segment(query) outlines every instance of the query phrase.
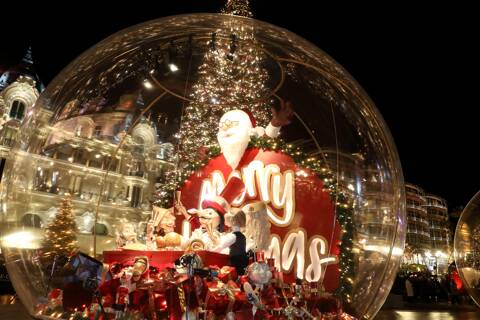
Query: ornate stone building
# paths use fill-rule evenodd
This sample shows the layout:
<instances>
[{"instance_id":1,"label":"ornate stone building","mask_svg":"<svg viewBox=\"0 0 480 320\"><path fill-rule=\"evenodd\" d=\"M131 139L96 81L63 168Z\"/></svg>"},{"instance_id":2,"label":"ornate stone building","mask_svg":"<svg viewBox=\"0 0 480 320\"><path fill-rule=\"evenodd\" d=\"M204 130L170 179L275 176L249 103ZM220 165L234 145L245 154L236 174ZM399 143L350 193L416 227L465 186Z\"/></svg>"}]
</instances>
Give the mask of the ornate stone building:
<instances>
[{"instance_id":1,"label":"ornate stone building","mask_svg":"<svg viewBox=\"0 0 480 320\"><path fill-rule=\"evenodd\" d=\"M141 109L143 102L141 91L119 93L119 100L108 103L100 97L82 102L75 100L69 101L53 127L46 126L47 130L29 136L37 140L29 148L38 148L32 157L18 157L13 165L23 167L25 172L12 182L22 191L17 193L16 205L12 206L2 222L6 224L20 224L39 233L55 217L60 202L66 193L71 194L78 230L77 238L80 242L91 243L91 236L94 229L97 235L97 245L100 249L114 245L115 230L124 219L139 224L135 226L141 234L143 216L151 213L151 205L155 184L166 168L172 165L173 144L160 138L165 135L165 115L147 114L136 123L132 123L135 116L131 110ZM9 160L9 152L19 135L19 128L38 97L43 87L34 73L30 50L19 66L7 70L1 75L0 108L2 126L0 130L0 154L3 163ZM51 111L42 108L42 114L36 119L49 119L53 116ZM94 220L98 205L98 219L95 227Z\"/></svg>"},{"instance_id":2,"label":"ornate stone building","mask_svg":"<svg viewBox=\"0 0 480 320\"><path fill-rule=\"evenodd\" d=\"M11 145L19 127L27 112L34 104L44 87L34 69L33 64L31 49L29 48L25 56L18 65L8 68L0 73L0 157L4 159L8 153L9 148Z\"/></svg>"}]
</instances>

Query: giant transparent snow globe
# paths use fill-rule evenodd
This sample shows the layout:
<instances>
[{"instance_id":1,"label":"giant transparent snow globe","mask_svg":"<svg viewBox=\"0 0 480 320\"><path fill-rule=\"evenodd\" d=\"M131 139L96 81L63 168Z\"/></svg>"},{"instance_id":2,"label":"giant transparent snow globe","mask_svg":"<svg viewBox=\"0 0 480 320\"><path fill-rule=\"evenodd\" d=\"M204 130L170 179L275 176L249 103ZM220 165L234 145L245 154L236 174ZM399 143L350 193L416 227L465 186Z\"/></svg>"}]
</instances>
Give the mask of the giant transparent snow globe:
<instances>
[{"instance_id":1,"label":"giant transparent snow globe","mask_svg":"<svg viewBox=\"0 0 480 320\"><path fill-rule=\"evenodd\" d=\"M454 255L456 265L460 279L452 278L458 288L467 292L477 305L480 305L480 291L479 287L480 279L480 214L480 192L473 197L464 209L460 216L456 229L454 239Z\"/></svg>"},{"instance_id":2,"label":"giant transparent snow globe","mask_svg":"<svg viewBox=\"0 0 480 320\"><path fill-rule=\"evenodd\" d=\"M10 276L17 293L32 315L40 318L73 317L80 313L90 315L100 302L108 303L95 289L119 274L112 274L111 264L127 265L143 255L158 273L185 251L197 249L205 267L219 262L228 265L228 251L212 252L210 238L223 235L218 225L204 219L199 230L190 218L200 218L207 202L215 202L234 215L241 209L246 214L246 225L240 229L246 236L247 248L264 254L275 282L293 283L299 278L310 296L333 297L341 302L344 312L359 318L372 318L384 302L392 285L402 255L406 230L402 171L395 146L387 126L366 93L340 65L314 45L284 29L248 18L217 14L195 14L163 18L132 27L111 36L87 51L65 68L44 91L32 110L28 110L8 159L2 184L2 250ZM239 177L244 187L236 194L225 191L233 177ZM112 289L109 302L120 304L119 293ZM196 232L201 234L203 241L190 241ZM147 281L158 281L151 272ZM147 309L156 313L157 303ZM173 312L166 301L162 306Z\"/></svg>"}]
</instances>

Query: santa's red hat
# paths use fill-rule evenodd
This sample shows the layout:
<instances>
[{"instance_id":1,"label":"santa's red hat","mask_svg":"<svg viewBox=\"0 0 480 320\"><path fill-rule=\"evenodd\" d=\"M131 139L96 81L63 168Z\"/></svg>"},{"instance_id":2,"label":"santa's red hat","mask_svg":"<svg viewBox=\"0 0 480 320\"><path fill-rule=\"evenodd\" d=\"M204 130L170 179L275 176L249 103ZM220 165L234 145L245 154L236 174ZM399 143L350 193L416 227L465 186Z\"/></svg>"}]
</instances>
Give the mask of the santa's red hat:
<instances>
[{"instance_id":1,"label":"santa's red hat","mask_svg":"<svg viewBox=\"0 0 480 320\"><path fill-rule=\"evenodd\" d=\"M225 121L225 122L229 120L232 121L237 121L242 124L247 125L250 129L250 135L259 137L264 135L266 133L264 128L257 126L257 122L252 112L245 108L243 109L237 109L231 110L227 112L222 116L220 120L220 124Z\"/></svg>"},{"instance_id":2,"label":"santa's red hat","mask_svg":"<svg viewBox=\"0 0 480 320\"><path fill-rule=\"evenodd\" d=\"M250 110L246 109L241 109L241 111L245 112L248 116L250 120L252 127L253 128L255 128L257 124L256 121L256 120L253 114Z\"/></svg>"},{"instance_id":3,"label":"santa's red hat","mask_svg":"<svg viewBox=\"0 0 480 320\"><path fill-rule=\"evenodd\" d=\"M227 184L224 188L219 196L217 196L213 199L205 199L202 203L202 209L211 208L215 210L223 215L229 211L230 205L234 200L236 198L243 193L245 189L245 185L243 181L239 178L234 176L229 180Z\"/></svg>"}]
</instances>

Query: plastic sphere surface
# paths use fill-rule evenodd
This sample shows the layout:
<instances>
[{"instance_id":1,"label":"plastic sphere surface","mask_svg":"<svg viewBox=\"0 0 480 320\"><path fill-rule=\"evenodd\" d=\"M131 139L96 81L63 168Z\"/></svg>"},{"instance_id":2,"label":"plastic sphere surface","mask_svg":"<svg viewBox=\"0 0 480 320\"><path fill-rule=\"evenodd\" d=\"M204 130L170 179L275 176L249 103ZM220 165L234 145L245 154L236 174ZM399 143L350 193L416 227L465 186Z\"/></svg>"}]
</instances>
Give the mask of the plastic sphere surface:
<instances>
[{"instance_id":1,"label":"plastic sphere surface","mask_svg":"<svg viewBox=\"0 0 480 320\"><path fill-rule=\"evenodd\" d=\"M454 253L456 265L458 272L457 279L460 275L461 282L457 280L455 284L461 291L466 290L476 304L480 306L480 290L478 285L480 280L480 261L479 257L480 251L480 191L472 198L463 211L460 217L456 228L454 240Z\"/></svg>"},{"instance_id":2,"label":"plastic sphere surface","mask_svg":"<svg viewBox=\"0 0 480 320\"><path fill-rule=\"evenodd\" d=\"M298 279L319 284L318 288L338 297L349 314L361 318L372 318L384 302L392 285L403 250L406 230L402 171L396 149L388 129L371 100L347 72L330 57L310 43L286 30L254 19L218 14L194 14L164 18L126 29L102 41L76 59L53 80L26 116L7 161L2 189L2 247L11 279L19 296L32 315L45 318L63 314L67 319L84 305L91 306L93 287L102 284L103 263L119 262L126 265L136 256L147 256L149 265L160 270L180 256L192 240L202 244L200 255L205 266L228 264L228 251L265 248L265 258L273 259L272 275L290 283ZM241 209L246 213L245 226L237 226L246 237L245 244L222 241L230 231L224 225L223 213ZM109 295L118 304L126 303L125 284ZM52 290L61 290L61 300L50 298ZM232 184L233 176L239 177L243 183Z\"/></svg>"}]
</instances>

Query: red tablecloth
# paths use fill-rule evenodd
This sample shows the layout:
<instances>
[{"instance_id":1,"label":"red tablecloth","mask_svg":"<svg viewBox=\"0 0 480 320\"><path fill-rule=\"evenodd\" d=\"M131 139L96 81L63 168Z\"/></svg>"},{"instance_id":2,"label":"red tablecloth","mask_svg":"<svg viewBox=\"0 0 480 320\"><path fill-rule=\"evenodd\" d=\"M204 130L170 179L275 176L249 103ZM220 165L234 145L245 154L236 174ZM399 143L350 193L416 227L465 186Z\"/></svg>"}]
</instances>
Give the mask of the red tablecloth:
<instances>
[{"instance_id":1,"label":"red tablecloth","mask_svg":"<svg viewBox=\"0 0 480 320\"><path fill-rule=\"evenodd\" d=\"M183 255L185 251L175 251L171 250L165 251L152 251L130 250L115 250L111 251L103 251L104 262L109 264L113 262L128 263L133 263L135 257L142 256L146 256L149 260L149 264L162 270L168 267L174 267L174 261ZM204 266L216 265L222 267L229 264L229 255L202 250L200 251L194 251L201 257Z\"/></svg>"}]
</instances>

